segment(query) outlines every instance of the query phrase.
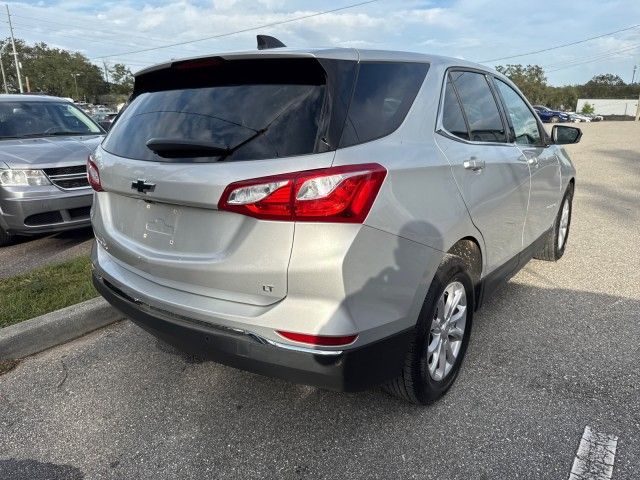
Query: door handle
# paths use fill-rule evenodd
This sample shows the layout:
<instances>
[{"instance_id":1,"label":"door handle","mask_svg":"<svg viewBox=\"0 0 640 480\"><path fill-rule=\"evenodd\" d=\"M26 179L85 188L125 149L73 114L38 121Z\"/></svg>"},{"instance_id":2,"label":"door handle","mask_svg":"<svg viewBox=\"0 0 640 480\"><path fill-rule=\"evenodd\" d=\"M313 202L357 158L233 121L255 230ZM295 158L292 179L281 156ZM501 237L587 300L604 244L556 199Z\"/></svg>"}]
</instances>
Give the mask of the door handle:
<instances>
[{"instance_id":1,"label":"door handle","mask_svg":"<svg viewBox=\"0 0 640 480\"><path fill-rule=\"evenodd\" d=\"M464 164L464 168L470 170L474 171L478 171L482 170L485 166L485 161L483 160L479 160L474 157L472 157L468 160L464 161L463 166Z\"/></svg>"}]
</instances>

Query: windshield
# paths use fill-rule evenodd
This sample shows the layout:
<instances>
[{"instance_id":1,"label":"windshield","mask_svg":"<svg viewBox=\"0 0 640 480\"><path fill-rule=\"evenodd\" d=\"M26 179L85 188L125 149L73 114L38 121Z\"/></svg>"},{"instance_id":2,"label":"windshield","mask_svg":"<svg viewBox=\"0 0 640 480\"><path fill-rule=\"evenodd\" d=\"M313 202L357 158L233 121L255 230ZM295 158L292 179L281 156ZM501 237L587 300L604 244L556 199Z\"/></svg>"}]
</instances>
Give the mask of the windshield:
<instances>
[{"instance_id":1,"label":"windshield","mask_svg":"<svg viewBox=\"0 0 640 480\"><path fill-rule=\"evenodd\" d=\"M0 139L42 137L60 135L81 135L102 133L101 129L85 114L71 103L57 102L17 101L19 102L0 102Z\"/></svg>"}]
</instances>

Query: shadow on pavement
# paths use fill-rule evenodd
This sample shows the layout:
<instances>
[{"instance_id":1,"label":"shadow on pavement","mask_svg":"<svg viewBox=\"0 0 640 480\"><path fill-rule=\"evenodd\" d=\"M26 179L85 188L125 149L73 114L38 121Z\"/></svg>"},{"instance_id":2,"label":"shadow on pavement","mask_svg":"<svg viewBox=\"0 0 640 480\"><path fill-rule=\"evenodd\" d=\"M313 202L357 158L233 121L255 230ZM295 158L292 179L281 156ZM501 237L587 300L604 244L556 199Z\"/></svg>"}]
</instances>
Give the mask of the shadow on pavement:
<instances>
[{"instance_id":1,"label":"shadow on pavement","mask_svg":"<svg viewBox=\"0 0 640 480\"><path fill-rule=\"evenodd\" d=\"M0 479L23 480L82 480L85 478L83 473L77 468L73 466L39 462L34 460L20 460L11 459L7 460L0 460Z\"/></svg>"}]
</instances>

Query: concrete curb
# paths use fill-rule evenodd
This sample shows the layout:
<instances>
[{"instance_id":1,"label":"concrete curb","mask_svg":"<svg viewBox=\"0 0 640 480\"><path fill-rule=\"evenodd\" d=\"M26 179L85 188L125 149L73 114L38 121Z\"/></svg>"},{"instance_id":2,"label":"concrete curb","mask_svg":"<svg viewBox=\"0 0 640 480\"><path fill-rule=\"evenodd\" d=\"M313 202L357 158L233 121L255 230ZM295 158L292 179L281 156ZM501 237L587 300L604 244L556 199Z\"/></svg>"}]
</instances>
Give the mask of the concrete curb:
<instances>
[{"instance_id":1,"label":"concrete curb","mask_svg":"<svg viewBox=\"0 0 640 480\"><path fill-rule=\"evenodd\" d=\"M18 359L47 349L69 341L124 318L122 314L113 309L103 298L99 297L74 305L7 327L0 329L0 360Z\"/></svg>"}]
</instances>

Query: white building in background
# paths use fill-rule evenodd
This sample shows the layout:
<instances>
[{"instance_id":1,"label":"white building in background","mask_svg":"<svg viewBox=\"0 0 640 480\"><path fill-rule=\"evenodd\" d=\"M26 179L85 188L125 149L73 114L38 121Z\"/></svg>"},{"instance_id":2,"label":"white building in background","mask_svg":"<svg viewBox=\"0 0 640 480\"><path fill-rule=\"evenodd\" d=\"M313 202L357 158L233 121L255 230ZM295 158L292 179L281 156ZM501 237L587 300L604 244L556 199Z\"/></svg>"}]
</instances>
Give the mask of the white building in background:
<instances>
[{"instance_id":1,"label":"white building in background","mask_svg":"<svg viewBox=\"0 0 640 480\"><path fill-rule=\"evenodd\" d=\"M594 113L605 116L608 115L620 115L635 116L638 105L638 99L578 99L576 111L580 113L585 103L588 103L594 107Z\"/></svg>"}]
</instances>

